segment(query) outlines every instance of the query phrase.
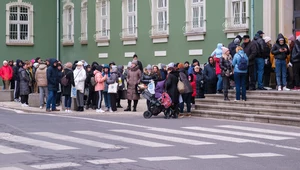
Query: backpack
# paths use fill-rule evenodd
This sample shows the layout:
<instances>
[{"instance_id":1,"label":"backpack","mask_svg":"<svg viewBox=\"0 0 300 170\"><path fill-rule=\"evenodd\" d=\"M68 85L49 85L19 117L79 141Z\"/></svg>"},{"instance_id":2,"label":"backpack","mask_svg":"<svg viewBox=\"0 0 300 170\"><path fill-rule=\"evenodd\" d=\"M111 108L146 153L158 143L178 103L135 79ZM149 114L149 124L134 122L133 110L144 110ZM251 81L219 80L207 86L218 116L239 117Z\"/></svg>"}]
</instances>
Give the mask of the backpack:
<instances>
[{"instance_id":1,"label":"backpack","mask_svg":"<svg viewBox=\"0 0 300 170\"><path fill-rule=\"evenodd\" d=\"M240 55L240 57L241 57L239 62L238 65L238 69L242 71L244 71L248 69L248 65L247 62L248 62L246 58L245 57Z\"/></svg>"},{"instance_id":2,"label":"backpack","mask_svg":"<svg viewBox=\"0 0 300 170\"><path fill-rule=\"evenodd\" d=\"M168 94L169 93L164 92L163 94L162 92L161 101L161 105L163 105L166 109L170 107L172 104L172 100Z\"/></svg>"},{"instance_id":3,"label":"backpack","mask_svg":"<svg viewBox=\"0 0 300 170\"><path fill-rule=\"evenodd\" d=\"M67 77L66 78L67 75L68 74L64 75L61 79L61 85L64 86L68 86L69 85L69 81Z\"/></svg>"},{"instance_id":4,"label":"backpack","mask_svg":"<svg viewBox=\"0 0 300 170\"><path fill-rule=\"evenodd\" d=\"M183 94L185 92L185 88L184 84L180 79L179 77L178 79L177 88L180 94Z\"/></svg>"}]
</instances>

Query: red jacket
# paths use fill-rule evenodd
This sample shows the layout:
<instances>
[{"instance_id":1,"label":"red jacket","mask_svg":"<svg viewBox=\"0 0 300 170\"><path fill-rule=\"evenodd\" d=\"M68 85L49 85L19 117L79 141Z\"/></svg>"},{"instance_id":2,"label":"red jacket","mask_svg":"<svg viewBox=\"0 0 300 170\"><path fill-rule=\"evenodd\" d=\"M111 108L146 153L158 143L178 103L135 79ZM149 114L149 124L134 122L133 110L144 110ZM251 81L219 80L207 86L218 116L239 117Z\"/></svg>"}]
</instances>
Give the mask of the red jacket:
<instances>
[{"instance_id":1,"label":"red jacket","mask_svg":"<svg viewBox=\"0 0 300 170\"><path fill-rule=\"evenodd\" d=\"M196 82L196 75L193 74L193 81L191 82L190 83L192 87L193 90L192 97L195 97L197 95Z\"/></svg>"},{"instance_id":2,"label":"red jacket","mask_svg":"<svg viewBox=\"0 0 300 170\"><path fill-rule=\"evenodd\" d=\"M11 80L13 75L13 71L11 66L7 65L8 66L2 66L0 69L0 75L3 80Z\"/></svg>"},{"instance_id":3,"label":"red jacket","mask_svg":"<svg viewBox=\"0 0 300 170\"><path fill-rule=\"evenodd\" d=\"M215 65L216 75L222 74L221 73L220 62L220 58L214 57Z\"/></svg>"}]
</instances>

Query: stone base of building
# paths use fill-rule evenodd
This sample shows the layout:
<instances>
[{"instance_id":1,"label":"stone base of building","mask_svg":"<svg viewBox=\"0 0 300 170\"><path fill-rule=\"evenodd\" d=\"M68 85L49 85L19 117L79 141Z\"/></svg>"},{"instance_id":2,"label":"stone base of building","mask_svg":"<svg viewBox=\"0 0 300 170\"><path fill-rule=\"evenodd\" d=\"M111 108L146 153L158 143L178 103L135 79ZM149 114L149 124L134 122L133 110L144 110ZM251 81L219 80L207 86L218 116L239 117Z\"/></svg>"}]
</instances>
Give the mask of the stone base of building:
<instances>
[{"instance_id":1,"label":"stone base of building","mask_svg":"<svg viewBox=\"0 0 300 170\"><path fill-rule=\"evenodd\" d=\"M0 94L1 98L0 96L0 102L8 102L13 101L14 97L14 90L0 90Z\"/></svg>"}]
</instances>

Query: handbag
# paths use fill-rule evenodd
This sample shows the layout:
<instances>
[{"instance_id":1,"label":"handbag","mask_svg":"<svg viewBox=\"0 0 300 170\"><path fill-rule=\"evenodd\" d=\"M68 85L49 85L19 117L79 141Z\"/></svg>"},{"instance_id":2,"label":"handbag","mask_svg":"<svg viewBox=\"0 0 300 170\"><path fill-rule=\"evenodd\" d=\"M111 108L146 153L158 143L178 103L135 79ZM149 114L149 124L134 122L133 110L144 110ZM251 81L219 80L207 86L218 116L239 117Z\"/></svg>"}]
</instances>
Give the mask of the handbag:
<instances>
[{"instance_id":1,"label":"handbag","mask_svg":"<svg viewBox=\"0 0 300 170\"><path fill-rule=\"evenodd\" d=\"M179 77L178 79L177 88L180 94L183 94L185 90L185 88L184 84L180 79Z\"/></svg>"},{"instance_id":2,"label":"handbag","mask_svg":"<svg viewBox=\"0 0 300 170\"><path fill-rule=\"evenodd\" d=\"M127 90L122 90L121 92L120 99L122 100L126 100L127 98Z\"/></svg>"},{"instance_id":3,"label":"handbag","mask_svg":"<svg viewBox=\"0 0 300 170\"><path fill-rule=\"evenodd\" d=\"M109 84L108 87L108 93L117 93L118 87L118 83L112 83L114 84Z\"/></svg>"}]
</instances>

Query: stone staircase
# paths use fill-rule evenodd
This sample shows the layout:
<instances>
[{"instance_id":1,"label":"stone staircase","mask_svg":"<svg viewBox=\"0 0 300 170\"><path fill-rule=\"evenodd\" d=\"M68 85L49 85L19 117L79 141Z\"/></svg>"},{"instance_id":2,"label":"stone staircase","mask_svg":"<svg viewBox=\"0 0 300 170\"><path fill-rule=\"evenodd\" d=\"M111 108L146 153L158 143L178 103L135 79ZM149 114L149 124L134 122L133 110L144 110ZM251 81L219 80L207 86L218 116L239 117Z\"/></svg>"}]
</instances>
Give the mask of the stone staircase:
<instances>
[{"instance_id":1,"label":"stone staircase","mask_svg":"<svg viewBox=\"0 0 300 170\"><path fill-rule=\"evenodd\" d=\"M229 91L229 97L232 101L224 101L224 96L221 94L207 94L205 99L196 99L196 108L193 112L193 116L199 116L203 117L236 120L256 122L269 123L287 125L296 126L300 126L300 91L287 91L289 92L280 91L280 92L271 90L265 91L247 91L247 102L241 101L235 102L235 91Z\"/></svg>"}]
</instances>

